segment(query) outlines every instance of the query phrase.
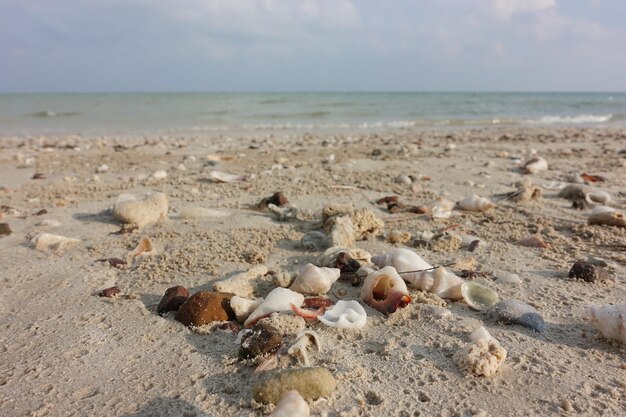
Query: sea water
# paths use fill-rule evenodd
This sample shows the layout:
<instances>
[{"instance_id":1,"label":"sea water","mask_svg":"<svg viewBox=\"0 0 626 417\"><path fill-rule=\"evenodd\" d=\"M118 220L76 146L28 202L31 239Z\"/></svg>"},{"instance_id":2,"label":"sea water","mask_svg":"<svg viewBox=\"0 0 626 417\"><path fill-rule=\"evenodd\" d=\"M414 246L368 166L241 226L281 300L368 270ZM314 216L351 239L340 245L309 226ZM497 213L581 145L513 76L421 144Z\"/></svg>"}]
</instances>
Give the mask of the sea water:
<instances>
[{"instance_id":1,"label":"sea water","mask_svg":"<svg viewBox=\"0 0 626 417\"><path fill-rule=\"evenodd\" d=\"M626 93L472 93L466 92L360 93L95 93L73 94L0 94L0 136L15 135L64 135L68 134L91 135L116 134L204 135L245 133L294 132L371 131L393 129L472 127L500 125L529 125L626 126Z\"/></svg>"}]
</instances>

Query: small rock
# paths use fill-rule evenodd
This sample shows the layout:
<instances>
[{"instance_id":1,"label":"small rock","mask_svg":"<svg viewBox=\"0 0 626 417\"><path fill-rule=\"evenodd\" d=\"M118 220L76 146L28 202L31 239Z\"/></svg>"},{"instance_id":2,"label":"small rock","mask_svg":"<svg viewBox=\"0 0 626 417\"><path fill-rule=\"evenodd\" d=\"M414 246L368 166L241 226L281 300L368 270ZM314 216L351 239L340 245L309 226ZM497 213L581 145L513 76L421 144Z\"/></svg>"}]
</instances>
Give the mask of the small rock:
<instances>
[{"instance_id":1,"label":"small rock","mask_svg":"<svg viewBox=\"0 0 626 417\"><path fill-rule=\"evenodd\" d=\"M232 294L228 293L201 291L188 298L180 307L175 317L176 320L188 326L202 326L214 321L221 321L234 320L236 317L229 303Z\"/></svg>"},{"instance_id":2,"label":"small rock","mask_svg":"<svg viewBox=\"0 0 626 417\"><path fill-rule=\"evenodd\" d=\"M269 204L272 204L279 207L283 207L289 203L288 199L283 192L275 192L272 196L262 199L257 206L259 209L263 209L267 208Z\"/></svg>"},{"instance_id":3,"label":"small rock","mask_svg":"<svg viewBox=\"0 0 626 417\"><path fill-rule=\"evenodd\" d=\"M279 312L275 312L268 317L262 319L257 323L263 323L274 328L282 335L292 335L298 333L306 328L306 322L304 318L300 316L291 314L283 314Z\"/></svg>"},{"instance_id":4,"label":"small rock","mask_svg":"<svg viewBox=\"0 0 626 417\"><path fill-rule=\"evenodd\" d=\"M410 185L412 182L411 178L407 175L400 175L394 178L394 182L400 184Z\"/></svg>"},{"instance_id":5,"label":"small rock","mask_svg":"<svg viewBox=\"0 0 626 417\"><path fill-rule=\"evenodd\" d=\"M96 173L105 173L109 171L109 167L105 164L102 164L96 169Z\"/></svg>"},{"instance_id":6,"label":"small rock","mask_svg":"<svg viewBox=\"0 0 626 417\"><path fill-rule=\"evenodd\" d=\"M336 216L332 226L329 235L333 246L350 247L354 246L355 242L355 230L351 218L348 216Z\"/></svg>"},{"instance_id":7,"label":"small rock","mask_svg":"<svg viewBox=\"0 0 626 417\"><path fill-rule=\"evenodd\" d=\"M110 287L103 290L97 294L101 297L104 297L111 298L119 295L121 292L120 288L116 286L112 286L114 287Z\"/></svg>"},{"instance_id":8,"label":"small rock","mask_svg":"<svg viewBox=\"0 0 626 417\"><path fill-rule=\"evenodd\" d=\"M312 231L304 234L300 241L302 247L306 250L312 251L317 250L325 250L331 245L331 241L329 237L325 234L321 232L317 231Z\"/></svg>"},{"instance_id":9,"label":"small rock","mask_svg":"<svg viewBox=\"0 0 626 417\"><path fill-rule=\"evenodd\" d=\"M36 173L30 178L36 180L45 179L45 175L42 173Z\"/></svg>"},{"instance_id":10,"label":"small rock","mask_svg":"<svg viewBox=\"0 0 626 417\"><path fill-rule=\"evenodd\" d=\"M569 272L568 277L576 279L581 279L587 282L593 282L608 281L612 278L607 270L601 267L588 262L580 261L574 263Z\"/></svg>"},{"instance_id":11,"label":"small rock","mask_svg":"<svg viewBox=\"0 0 626 417\"><path fill-rule=\"evenodd\" d=\"M496 321L513 324L518 324L532 329L538 332L543 332L546 327L544 320L541 316L532 306L516 300L503 300L490 307L485 311L486 316L491 319Z\"/></svg>"},{"instance_id":12,"label":"small rock","mask_svg":"<svg viewBox=\"0 0 626 417\"><path fill-rule=\"evenodd\" d=\"M164 170L159 170L153 173L153 178L158 179L165 179L167 176L167 172Z\"/></svg>"},{"instance_id":13,"label":"small rock","mask_svg":"<svg viewBox=\"0 0 626 417\"><path fill-rule=\"evenodd\" d=\"M167 196L161 192L147 195L142 198L138 198L129 194L123 194L119 196L114 205L112 211L114 217L119 220L125 223L135 224L140 228L149 224L157 222L166 219L169 206Z\"/></svg>"},{"instance_id":14,"label":"small rock","mask_svg":"<svg viewBox=\"0 0 626 417\"><path fill-rule=\"evenodd\" d=\"M269 403L276 404L284 394L291 390L295 390L306 400L315 400L322 397L329 398L336 389L337 385L335 379L332 375L326 368L316 367L290 369L274 372L264 379L253 386L253 394L254 400L260 403Z\"/></svg>"},{"instance_id":15,"label":"small rock","mask_svg":"<svg viewBox=\"0 0 626 417\"><path fill-rule=\"evenodd\" d=\"M569 412L573 411L573 407L571 401L567 399L563 399L561 402L561 407L564 411Z\"/></svg>"},{"instance_id":16,"label":"small rock","mask_svg":"<svg viewBox=\"0 0 626 417\"><path fill-rule=\"evenodd\" d=\"M458 250L461 247L462 239L459 235L453 234L444 234L444 235L437 237L429 242L428 245L429 249L435 252L449 252Z\"/></svg>"},{"instance_id":17,"label":"small rock","mask_svg":"<svg viewBox=\"0 0 626 417\"><path fill-rule=\"evenodd\" d=\"M12 232L12 231L8 223L0 223L0 236L6 236L11 234Z\"/></svg>"},{"instance_id":18,"label":"small rock","mask_svg":"<svg viewBox=\"0 0 626 417\"><path fill-rule=\"evenodd\" d=\"M242 338L239 353L239 357L243 359L249 359L268 354L277 350L281 345L283 340L281 335L275 327L265 323L257 323L250 332L246 333Z\"/></svg>"},{"instance_id":19,"label":"small rock","mask_svg":"<svg viewBox=\"0 0 626 417\"><path fill-rule=\"evenodd\" d=\"M181 286L175 286L167 289L157 308L157 313L161 316L170 311L177 311L180 307L189 297L189 291L185 287Z\"/></svg>"},{"instance_id":20,"label":"small rock","mask_svg":"<svg viewBox=\"0 0 626 417\"><path fill-rule=\"evenodd\" d=\"M518 274L505 272L501 274L496 278L496 282L501 283L516 284L520 284L522 281Z\"/></svg>"}]
</instances>

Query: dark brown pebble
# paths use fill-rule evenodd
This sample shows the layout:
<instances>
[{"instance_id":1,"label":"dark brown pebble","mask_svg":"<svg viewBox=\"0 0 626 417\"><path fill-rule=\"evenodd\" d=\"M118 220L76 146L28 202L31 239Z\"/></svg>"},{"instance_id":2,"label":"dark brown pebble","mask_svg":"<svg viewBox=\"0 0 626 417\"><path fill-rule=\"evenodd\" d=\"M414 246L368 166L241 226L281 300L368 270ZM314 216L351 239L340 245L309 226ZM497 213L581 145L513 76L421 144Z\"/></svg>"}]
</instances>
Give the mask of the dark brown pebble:
<instances>
[{"instance_id":1,"label":"dark brown pebble","mask_svg":"<svg viewBox=\"0 0 626 417\"><path fill-rule=\"evenodd\" d=\"M157 313L161 316L170 311L175 311L179 310L180 306L189 298L189 291L185 287L181 286L175 286L167 289L159 304L157 308Z\"/></svg>"},{"instance_id":2,"label":"dark brown pebble","mask_svg":"<svg viewBox=\"0 0 626 417\"><path fill-rule=\"evenodd\" d=\"M386 196L376 201L376 204L380 205L385 204L393 203L397 203L399 198L398 196Z\"/></svg>"},{"instance_id":3,"label":"dark brown pebble","mask_svg":"<svg viewBox=\"0 0 626 417\"><path fill-rule=\"evenodd\" d=\"M239 353L240 358L244 359L248 359L267 354L277 350L283 342L282 337L278 330L272 326L264 323L259 323L254 326L250 332L245 334L242 338Z\"/></svg>"},{"instance_id":4,"label":"dark brown pebble","mask_svg":"<svg viewBox=\"0 0 626 417\"><path fill-rule=\"evenodd\" d=\"M45 177L43 173L35 173L31 178L35 180L44 179L45 179Z\"/></svg>"},{"instance_id":5,"label":"dark brown pebble","mask_svg":"<svg viewBox=\"0 0 626 417\"><path fill-rule=\"evenodd\" d=\"M263 199L259 202L258 207L260 209L266 209L269 204L273 204L279 207L281 207L288 204L288 200L284 193L280 192L276 192L271 196Z\"/></svg>"},{"instance_id":6,"label":"dark brown pebble","mask_svg":"<svg viewBox=\"0 0 626 417\"><path fill-rule=\"evenodd\" d=\"M113 286L105 289L101 291L98 295L101 297L105 297L110 298L118 295L121 294L121 290L117 286Z\"/></svg>"},{"instance_id":7,"label":"dark brown pebble","mask_svg":"<svg viewBox=\"0 0 626 417\"><path fill-rule=\"evenodd\" d=\"M188 326L202 326L215 321L224 321L235 320L236 317L230 305L230 298L234 295L230 293L201 291L188 298L180 307L176 314L175 319L180 322Z\"/></svg>"},{"instance_id":8,"label":"dark brown pebble","mask_svg":"<svg viewBox=\"0 0 626 417\"><path fill-rule=\"evenodd\" d=\"M43 215L48 213L48 211L46 209L42 209L33 214L37 216Z\"/></svg>"},{"instance_id":9,"label":"dark brown pebble","mask_svg":"<svg viewBox=\"0 0 626 417\"><path fill-rule=\"evenodd\" d=\"M96 260L96 262L108 262L110 266L115 267L120 269L125 265L128 263L124 260L117 258L103 258L101 259Z\"/></svg>"},{"instance_id":10,"label":"dark brown pebble","mask_svg":"<svg viewBox=\"0 0 626 417\"><path fill-rule=\"evenodd\" d=\"M9 235L13 232L12 231L8 223L0 223L0 236L4 236Z\"/></svg>"},{"instance_id":11,"label":"dark brown pebble","mask_svg":"<svg viewBox=\"0 0 626 417\"><path fill-rule=\"evenodd\" d=\"M603 268L584 261L578 261L573 264L568 274L569 278L581 279L587 282L594 282L610 280L611 277L607 270Z\"/></svg>"},{"instance_id":12,"label":"dark brown pebble","mask_svg":"<svg viewBox=\"0 0 626 417\"><path fill-rule=\"evenodd\" d=\"M125 225L121 227L121 229L115 232L112 232L109 234L114 235L118 235L131 234L138 230L138 226L133 224L134 225Z\"/></svg>"},{"instance_id":13,"label":"dark brown pebble","mask_svg":"<svg viewBox=\"0 0 626 417\"><path fill-rule=\"evenodd\" d=\"M219 326L219 329L222 330L237 334L241 330L241 326L236 322L227 322Z\"/></svg>"},{"instance_id":14,"label":"dark brown pebble","mask_svg":"<svg viewBox=\"0 0 626 417\"><path fill-rule=\"evenodd\" d=\"M304 300L303 306L307 308L313 308L317 309L324 308L328 308L334 305L333 301L327 298L323 297L309 297Z\"/></svg>"}]
</instances>

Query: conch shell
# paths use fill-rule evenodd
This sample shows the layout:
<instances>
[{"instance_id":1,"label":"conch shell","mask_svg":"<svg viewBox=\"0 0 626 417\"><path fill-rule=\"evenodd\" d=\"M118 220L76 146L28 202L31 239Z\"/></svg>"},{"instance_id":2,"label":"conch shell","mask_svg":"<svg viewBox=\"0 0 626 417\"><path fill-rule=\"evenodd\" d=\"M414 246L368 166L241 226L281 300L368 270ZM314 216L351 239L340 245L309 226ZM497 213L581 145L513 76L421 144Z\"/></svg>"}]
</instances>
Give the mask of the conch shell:
<instances>
[{"instance_id":1,"label":"conch shell","mask_svg":"<svg viewBox=\"0 0 626 417\"><path fill-rule=\"evenodd\" d=\"M340 269L323 267L321 268L309 263L304 266L291 286L290 289L299 293L314 295L327 293L330 289L333 283L339 279L341 273Z\"/></svg>"},{"instance_id":2,"label":"conch shell","mask_svg":"<svg viewBox=\"0 0 626 417\"><path fill-rule=\"evenodd\" d=\"M31 242L35 245L35 249L39 251L46 251L51 250L57 252L62 252L68 247L81 241L80 240L59 235L52 234L46 233L42 233L33 238Z\"/></svg>"},{"instance_id":3,"label":"conch shell","mask_svg":"<svg viewBox=\"0 0 626 417\"><path fill-rule=\"evenodd\" d=\"M285 393L280 400L274 410L268 417L310 417L310 409L308 404L296 389Z\"/></svg>"},{"instance_id":4,"label":"conch shell","mask_svg":"<svg viewBox=\"0 0 626 417\"><path fill-rule=\"evenodd\" d=\"M453 361L463 372L470 373L475 375L488 377L495 374L507 357L507 352L494 337L493 338L485 328L481 326L469 335L472 343L467 345L455 353L453 357Z\"/></svg>"},{"instance_id":5,"label":"conch shell","mask_svg":"<svg viewBox=\"0 0 626 417\"><path fill-rule=\"evenodd\" d=\"M250 327L262 318L266 317L275 312L286 311L292 311L291 304L292 304L299 308L304 302L304 297L303 295L286 288L278 287L271 291L264 300L252 313L244 323L244 327Z\"/></svg>"},{"instance_id":6,"label":"conch shell","mask_svg":"<svg viewBox=\"0 0 626 417\"><path fill-rule=\"evenodd\" d=\"M489 210L495 207L494 203L487 199L475 194L469 197L457 202L455 208L466 211L475 212L484 212Z\"/></svg>"},{"instance_id":7,"label":"conch shell","mask_svg":"<svg viewBox=\"0 0 626 417\"><path fill-rule=\"evenodd\" d=\"M548 163L544 158L535 156L530 159L523 164L522 169L525 174L535 174L542 171L546 171L548 168Z\"/></svg>"},{"instance_id":8,"label":"conch shell","mask_svg":"<svg viewBox=\"0 0 626 417\"><path fill-rule=\"evenodd\" d=\"M428 271L422 270L431 270L433 267L420 257L418 254L411 250L403 248L396 248L384 254L372 257L372 262L380 268L390 266L394 268L397 274L399 272L403 279L408 282L411 286L420 290L426 290L432 286L432 278ZM408 272L410 271L418 271L416 272Z\"/></svg>"},{"instance_id":9,"label":"conch shell","mask_svg":"<svg viewBox=\"0 0 626 417\"><path fill-rule=\"evenodd\" d=\"M339 300L332 309L326 311L323 315L318 317L319 321L328 326L346 329L359 329L365 326L367 318L365 310L357 301L353 300L347 301Z\"/></svg>"},{"instance_id":10,"label":"conch shell","mask_svg":"<svg viewBox=\"0 0 626 417\"><path fill-rule=\"evenodd\" d=\"M592 326L602 333L605 338L619 340L622 344L626 344L626 304L612 305L607 304L600 306L591 306L588 310L588 316Z\"/></svg>"},{"instance_id":11,"label":"conch shell","mask_svg":"<svg viewBox=\"0 0 626 417\"><path fill-rule=\"evenodd\" d=\"M366 303L384 314L389 314L394 312L399 308L405 308L411 301L406 285L403 280L398 274L395 268L391 266L387 266L378 271L373 272L368 275L363 285L361 293L361 297Z\"/></svg>"},{"instance_id":12,"label":"conch shell","mask_svg":"<svg viewBox=\"0 0 626 417\"><path fill-rule=\"evenodd\" d=\"M596 206L592 211L588 218L588 223L591 225L606 225L620 227L626 227L626 219L623 213L619 212L614 209L610 207L604 206Z\"/></svg>"}]
</instances>

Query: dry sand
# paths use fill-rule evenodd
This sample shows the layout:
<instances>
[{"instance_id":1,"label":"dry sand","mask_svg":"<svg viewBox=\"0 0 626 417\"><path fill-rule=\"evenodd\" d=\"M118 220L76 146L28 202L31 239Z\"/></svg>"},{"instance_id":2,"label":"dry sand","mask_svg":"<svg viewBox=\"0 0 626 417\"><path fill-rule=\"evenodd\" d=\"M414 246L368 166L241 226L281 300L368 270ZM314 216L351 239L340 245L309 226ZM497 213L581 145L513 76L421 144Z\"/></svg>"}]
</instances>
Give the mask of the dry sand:
<instances>
[{"instance_id":1,"label":"dry sand","mask_svg":"<svg viewBox=\"0 0 626 417\"><path fill-rule=\"evenodd\" d=\"M534 305L548 323L544 334L519 326L492 323L462 302L447 302L450 317L430 305L417 302L387 317L367 306L368 322L362 331L340 331L318 323L308 325L320 334L323 352L311 354L312 364L328 368L339 382L335 397L310 404L313 416L535 416L552 415L617 416L626 414L626 366L624 345L603 339L584 317L587 305L626 302L626 228L586 225L589 209L577 210L545 188L541 200L524 203L502 202L486 213L456 213L452 218L433 221L424 215L391 212L372 203L379 198L396 194L405 204L420 205L442 195L454 201L475 193L487 197L514 190L512 184L522 178L516 159L526 160L534 150L549 161L550 170L526 177L539 186L582 172L602 175L607 181L594 185L611 193L617 207L623 209L626 189L625 156L617 154L626 144L626 131L603 129L520 129L442 132L413 132L319 136L305 135L289 139L265 137L169 139L117 138L0 138L0 203L11 208L0 222L8 223L13 233L0 239L0 318L0 416L267 416L271 407L252 404L252 386L260 376L251 364L239 362L235 333L210 327L193 332L169 316L158 317L155 308L167 287L181 284L193 292L210 288L213 282L262 261L271 269L296 270L320 254L300 248L301 234L315 227L321 208L330 203L350 203L373 210L385 223L385 232L400 230L415 234L454 225L487 241L489 247L472 253L464 249L434 252L425 247L413 248L432 264L447 264L473 255L480 275L476 280L501 295ZM170 219L131 234L115 235L121 226L108 212L118 194L160 190L170 196ZM455 366L451 356L469 341L467 334L483 323L509 353L503 367L491 378L466 376ZM566 278L572 262L592 254L612 262L616 283L589 283ZM249 209L274 191L283 191L305 214L305 221L278 223L269 212ZM42 230L82 240L60 254L36 251L29 240ZM117 269L96 259L125 258L142 236L150 236L160 254ZM182 207L198 206L228 211L228 217L192 220L175 218ZM217 184L207 178L215 169L250 176L242 183ZM359 289L339 280L329 294L332 299L359 299ZM520 247L513 242L531 233L541 233L548 249ZM393 247L382 236L356 245L376 255ZM127 297L99 298L97 292L115 284ZM521 284L494 282L504 272L518 273ZM413 184L399 184L393 179L401 174L419 177ZM208 163L207 154L231 155L233 160ZM436 304L442 301L411 290L412 298ZM38 225L46 218L62 223L53 229ZM167 179L149 178L157 170L167 170ZM262 296L272 288L268 281L259 287ZM103 163L109 170L94 177ZM35 173L43 173L44 179L31 179ZM302 366L293 360L286 366Z\"/></svg>"}]
</instances>

